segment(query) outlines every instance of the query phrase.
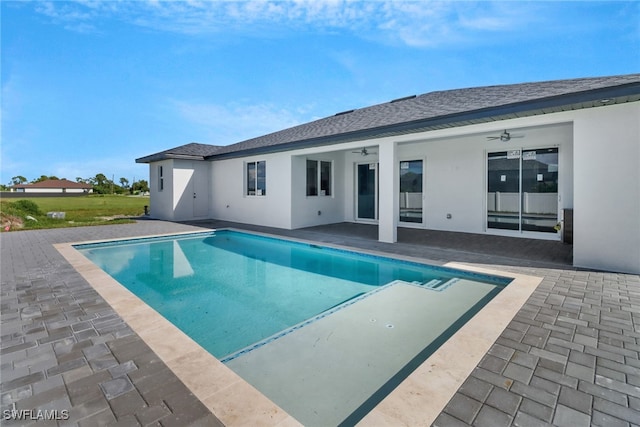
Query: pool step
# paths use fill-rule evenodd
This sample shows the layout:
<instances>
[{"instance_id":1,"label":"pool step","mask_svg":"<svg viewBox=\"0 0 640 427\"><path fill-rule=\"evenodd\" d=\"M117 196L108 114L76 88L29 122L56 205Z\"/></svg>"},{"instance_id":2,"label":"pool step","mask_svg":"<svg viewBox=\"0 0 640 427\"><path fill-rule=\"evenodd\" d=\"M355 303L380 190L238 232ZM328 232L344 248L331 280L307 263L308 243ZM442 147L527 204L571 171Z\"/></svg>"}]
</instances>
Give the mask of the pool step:
<instances>
[{"instance_id":1,"label":"pool step","mask_svg":"<svg viewBox=\"0 0 640 427\"><path fill-rule=\"evenodd\" d=\"M436 279L424 283L416 281L412 282L412 284L424 288L436 291L442 291L446 289L455 283L460 279L456 278L453 278L448 280Z\"/></svg>"}]
</instances>

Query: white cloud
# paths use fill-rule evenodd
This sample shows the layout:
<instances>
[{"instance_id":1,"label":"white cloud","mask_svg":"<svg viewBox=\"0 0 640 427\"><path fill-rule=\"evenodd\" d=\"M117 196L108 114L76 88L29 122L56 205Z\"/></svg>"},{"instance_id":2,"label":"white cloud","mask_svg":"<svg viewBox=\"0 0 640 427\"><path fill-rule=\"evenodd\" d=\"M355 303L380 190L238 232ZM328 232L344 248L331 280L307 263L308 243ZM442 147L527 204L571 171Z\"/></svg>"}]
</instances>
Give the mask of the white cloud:
<instances>
[{"instance_id":1,"label":"white cloud","mask_svg":"<svg viewBox=\"0 0 640 427\"><path fill-rule=\"evenodd\" d=\"M222 145L226 145L294 126L309 120L304 114L304 109L292 111L270 104L257 104L245 105L237 103L225 105L174 100L171 104L179 116L188 122L196 125L198 129L193 132L203 138L200 142Z\"/></svg>"},{"instance_id":2,"label":"white cloud","mask_svg":"<svg viewBox=\"0 0 640 427\"><path fill-rule=\"evenodd\" d=\"M96 28L92 21L100 15L96 11L86 7L86 2L78 2L78 4L63 2L45 1L36 3L36 11L50 18L55 23L61 25L66 29L74 32L87 33L95 32Z\"/></svg>"},{"instance_id":3,"label":"white cloud","mask_svg":"<svg viewBox=\"0 0 640 427\"><path fill-rule=\"evenodd\" d=\"M390 43L400 43L412 46L435 46L470 39L473 33L477 39L479 32L498 32L511 31L526 25L527 21L534 19L534 14L528 13L529 5L516 2L499 3L483 2L382 1L310 0L273 1L263 0L236 1L96 1L82 0L74 2L39 2L36 10L72 31L100 31L100 18L112 18L151 29L185 34L205 34L238 31L245 35L253 34L257 36L285 31L347 31L364 38Z\"/></svg>"}]
</instances>

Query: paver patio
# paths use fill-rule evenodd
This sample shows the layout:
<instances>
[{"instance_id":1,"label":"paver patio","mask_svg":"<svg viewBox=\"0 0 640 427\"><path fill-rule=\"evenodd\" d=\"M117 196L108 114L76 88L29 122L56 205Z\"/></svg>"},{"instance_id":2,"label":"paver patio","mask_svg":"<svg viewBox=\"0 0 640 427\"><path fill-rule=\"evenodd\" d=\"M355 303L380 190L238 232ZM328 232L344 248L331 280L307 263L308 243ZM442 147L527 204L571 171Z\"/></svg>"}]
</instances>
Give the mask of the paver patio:
<instances>
[{"instance_id":1,"label":"paver patio","mask_svg":"<svg viewBox=\"0 0 640 427\"><path fill-rule=\"evenodd\" d=\"M280 230L211 221L187 224L142 220L135 224L3 233L0 238L1 254L1 401L4 419L7 410L68 410L69 419L56 422L60 425L205 425L222 425L219 421L61 255L52 244L181 232L229 226L421 258L437 264L453 261L545 278L437 418L434 425L522 426L559 425L640 426L640 275L576 270L570 266L571 246L556 242L456 233L399 229L397 245L376 242L376 227L357 224L340 224L297 230ZM3 420L2 425L57 425L53 422Z\"/></svg>"}]
</instances>

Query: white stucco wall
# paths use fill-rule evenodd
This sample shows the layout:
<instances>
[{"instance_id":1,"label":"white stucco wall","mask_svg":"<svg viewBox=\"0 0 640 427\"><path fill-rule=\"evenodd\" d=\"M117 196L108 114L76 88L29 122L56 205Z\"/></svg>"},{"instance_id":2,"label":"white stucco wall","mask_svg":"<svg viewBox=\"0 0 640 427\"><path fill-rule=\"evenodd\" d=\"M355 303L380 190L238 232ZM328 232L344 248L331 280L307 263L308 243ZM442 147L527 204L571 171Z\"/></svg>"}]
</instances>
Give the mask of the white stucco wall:
<instances>
[{"instance_id":1,"label":"white stucco wall","mask_svg":"<svg viewBox=\"0 0 640 427\"><path fill-rule=\"evenodd\" d=\"M575 140L574 152L575 166L574 174L575 198L574 265L640 274L640 103L633 103L583 110L576 116L574 124Z\"/></svg>"},{"instance_id":2,"label":"white stucco wall","mask_svg":"<svg viewBox=\"0 0 640 427\"><path fill-rule=\"evenodd\" d=\"M211 209L211 216L216 219L289 229L291 225L291 155L287 153L279 153L260 156L214 161L211 168L211 194L213 198ZM253 161L266 161L266 196L246 196L246 163Z\"/></svg>"},{"instance_id":3,"label":"white stucco wall","mask_svg":"<svg viewBox=\"0 0 640 427\"><path fill-rule=\"evenodd\" d=\"M291 185L292 189L291 193L292 197L291 228L298 228L340 222L344 222L344 212L345 194L343 184L344 178L344 152L329 152L327 153L311 153L292 156L292 174L294 178ZM332 163L332 194L328 196L306 196L306 164L307 160L322 161L328 161Z\"/></svg>"},{"instance_id":4,"label":"white stucco wall","mask_svg":"<svg viewBox=\"0 0 640 427\"><path fill-rule=\"evenodd\" d=\"M26 188L25 187L24 192L29 193L63 193L63 190L60 188Z\"/></svg>"},{"instance_id":5,"label":"white stucco wall","mask_svg":"<svg viewBox=\"0 0 640 427\"><path fill-rule=\"evenodd\" d=\"M173 201L173 176L172 172L173 164L173 160L166 160L158 162L149 163L149 184L151 196L150 199L150 216L153 218L167 220L174 220ZM162 191L159 187L159 167L163 166L163 179L164 183Z\"/></svg>"},{"instance_id":6,"label":"white stucco wall","mask_svg":"<svg viewBox=\"0 0 640 427\"><path fill-rule=\"evenodd\" d=\"M18 189L17 192L34 193L55 193L59 194L63 193L78 194L86 193L87 194L92 193L92 189L87 190L80 188L70 188L66 189L60 188L25 188L23 189Z\"/></svg>"},{"instance_id":7,"label":"white stucco wall","mask_svg":"<svg viewBox=\"0 0 640 427\"><path fill-rule=\"evenodd\" d=\"M356 154L345 154L345 221L356 221L354 202L355 198L355 162L380 162L380 188L387 188L380 192L380 212L387 210L385 224L380 223L381 228L394 226L462 232L486 233L486 164L487 152L535 148L559 147L560 176L559 191L560 195L559 208L573 208L573 194L572 163L573 153L572 126L567 116L558 123L540 117L533 119L529 118L505 123L470 126L461 134L460 128L439 132L431 132L394 138L365 141L361 145L380 145L373 151L381 153L363 158ZM423 210L424 222L420 224L397 222L398 189L399 183L397 179L399 161L422 160L424 169L423 196ZM508 142L487 140L486 135L500 134L502 125L514 130L513 134L524 134L525 138L515 138ZM389 149L392 143L398 143L395 151L396 163L387 163L380 160L380 154L386 158L393 155ZM522 234L489 229L490 233L517 235ZM391 174L384 174L385 163L395 168ZM387 231L386 238L390 242L394 236ZM553 234L545 237L560 239L559 235Z\"/></svg>"},{"instance_id":8,"label":"white stucco wall","mask_svg":"<svg viewBox=\"0 0 640 427\"><path fill-rule=\"evenodd\" d=\"M424 160L425 185L423 189L423 204L424 226L430 229L466 232L484 232L484 186L485 144L484 137L472 137L468 138L449 138L432 140L399 146L399 160ZM447 214L451 214L451 219L446 218Z\"/></svg>"},{"instance_id":9,"label":"white stucco wall","mask_svg":"<svg viewBox=\"0 0 640 427\"><path fill-rule=\"evenodd\" d=\"M356 193L355 165L359 162L377 163L381 155L386 156L380 163L380 199L381 239L388 241L396 239L392 227L402 226L462 232L525 235L503 230L486 230L487 197L486 192L487 152L558 147L559 159L559 209L574 208L574 262L576 266L640 273L640 104L631 103L514 119L408 135L250 157L209 162L203 172L209 179L196 181L208 189L207 216L217 219L289 229L345 221L356 221L355 207ZM175 220L174 211L187 196L193 198L193 169L170 160L150 164L151 216ZM397 224L398 183L396 179L398 161L424 160L423 224ZM332 161L333 167L333 193L331 197L306 197L306 163L307 159ZM266 161L266 196L246 196L246 162ZM486 139L488 135L497 135L505 129L525 136L506 142ZM165 167L165 191L157 192L159 164ZM364 157L353 151L366 146L379 153ZM560 238L550 232L547 237ZM181 210L179 216L189 213Z\"/></svg>"},{"instance_id":10,"label":"white stucco wall","mask_svg":"<svg viewBox=\"0 0 640 427\"><path fill-rule=\"evenodd\" d=\"M399 155L400 160L425 159L426 182L424 196L425 227L430 229L477 233L487 232L502 234L502 231L486 230L487 153L511 150L521 150L537 148L558 147L560 160L559 186L560 198L559 209L572 207L572 133L570 124L564 123L526 128L526 121L521 121L520 128L514 126L513 135L524 135L524 138L515 138L510 141L488 140L485 133L429 140L424 142L400 146ZM446 217L451 213L451 218Z\"/></svg>"},{"instance_id":11,"label":"white stucco wall","mask_svg":"<svg viewBox=\"0 0 640 427\"><path fill-rule=\"evenodd\" d=\"M211 197L210 184L210 176L211 162L173 159L151 163L149 170L151 196L150 201L150 216L154 218L174 221L210 218ZM160 166L163 166L163 190L160 190Z\"/></svg>"}]
</instances>

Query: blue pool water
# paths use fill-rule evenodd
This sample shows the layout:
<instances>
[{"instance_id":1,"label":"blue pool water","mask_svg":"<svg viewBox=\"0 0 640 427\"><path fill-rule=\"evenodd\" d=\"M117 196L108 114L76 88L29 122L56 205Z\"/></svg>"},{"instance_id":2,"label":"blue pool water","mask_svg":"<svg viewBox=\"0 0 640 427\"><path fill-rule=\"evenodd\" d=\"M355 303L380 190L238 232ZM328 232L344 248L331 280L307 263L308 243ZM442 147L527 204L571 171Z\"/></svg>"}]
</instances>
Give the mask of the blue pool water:
<instances>
[{"instance_id":1,"label":"blue pool water","mask_svg":"<svg viewBox=\"0 0 640 427\"><path fill-rule=\"evenodd\" d=\"M465 279L504 287L508 279L374 256L227 230L217 232L76 246L84 255L161 314L215 356L220 359L346 302L359 297L395 280L399 280L443 291L458 279Z\"/></svg>"}]
</instances>

